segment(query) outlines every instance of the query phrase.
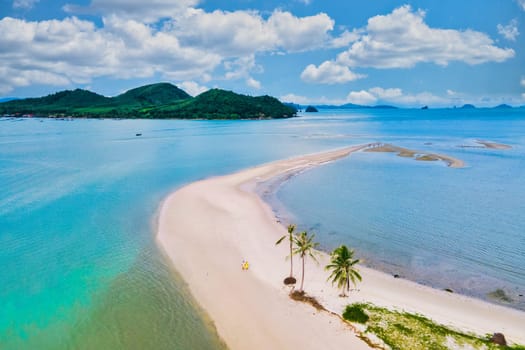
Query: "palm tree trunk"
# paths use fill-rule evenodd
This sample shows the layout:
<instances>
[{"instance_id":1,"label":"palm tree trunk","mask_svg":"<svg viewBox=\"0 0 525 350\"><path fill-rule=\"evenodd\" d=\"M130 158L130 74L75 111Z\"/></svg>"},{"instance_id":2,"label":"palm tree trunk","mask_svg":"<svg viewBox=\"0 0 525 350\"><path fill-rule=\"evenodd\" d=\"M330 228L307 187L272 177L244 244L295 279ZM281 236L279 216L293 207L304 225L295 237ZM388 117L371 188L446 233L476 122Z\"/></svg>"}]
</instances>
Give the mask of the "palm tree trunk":
<instances>
[{"instance_id":1,"label":"palm tree trunk","mask_svg":"<svg viewBox=\"0 0 525 350\"><path fill-rule=\"evenodd\" d=\"M290 277L293 277L293 245L292 238L289 239L290 243L290 273Z\"/></svg>"},{"instance_id":2,"label":"palm tree trunk","mask_svg":"<svg viewBox=\"0 0 525 350\"><path fill-rule=\"evenodd\" d=\"M300 292L303 292L304 276L305 264L305 260L303 255L302 260L302 276L301 281Z\"/></svg>"}]
</instances>

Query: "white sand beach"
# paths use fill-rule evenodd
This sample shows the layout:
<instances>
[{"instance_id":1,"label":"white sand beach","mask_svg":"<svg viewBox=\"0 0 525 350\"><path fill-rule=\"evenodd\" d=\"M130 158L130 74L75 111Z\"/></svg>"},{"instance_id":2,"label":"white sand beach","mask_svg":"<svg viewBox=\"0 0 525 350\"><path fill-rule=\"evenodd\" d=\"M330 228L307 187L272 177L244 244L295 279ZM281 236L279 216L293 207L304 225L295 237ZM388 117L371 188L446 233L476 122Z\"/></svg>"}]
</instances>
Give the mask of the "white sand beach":
<instances>
[{"instance_id":1,"label":"white sand beach","mask_svg":"<svg viewBox=\"0 0 525 350\"><path fill-rule=\"evenodd\" d=\"M356 336L349 326L334 315L316 310L309 305L291 300L282 282L289 272L288 249L286 244L275 246L276 240L286 233L286 228L277 222L270 207L255 194L256 184L283 174L299 171L347 156L367 146L357 146L274 162L224 176L212 178L190 184L171 194L163 203L159 218L157 241L186 282L192 294L214 322L219 334L230 349L339 349L343 347L353 349L369 349L368 345ZM340 314L345 305L357 301L369 301L378 305L420 313L438 322L482 335L495 332L503 332L509 342L525 343L525 312L490 304L479 300L430 288L377 271L362 267L363 283L359 284L359 291L352 291L347 299L339 297L339 291L326 280L328 275L324 268L329 256L321 252L318 265L310 261L306 262L305 291L316 298L329 310ZM243 259L251 263L248 272L241 269ZM300 276L299 262L296 258L295 277Z\"/></svg>"}]
</instances>

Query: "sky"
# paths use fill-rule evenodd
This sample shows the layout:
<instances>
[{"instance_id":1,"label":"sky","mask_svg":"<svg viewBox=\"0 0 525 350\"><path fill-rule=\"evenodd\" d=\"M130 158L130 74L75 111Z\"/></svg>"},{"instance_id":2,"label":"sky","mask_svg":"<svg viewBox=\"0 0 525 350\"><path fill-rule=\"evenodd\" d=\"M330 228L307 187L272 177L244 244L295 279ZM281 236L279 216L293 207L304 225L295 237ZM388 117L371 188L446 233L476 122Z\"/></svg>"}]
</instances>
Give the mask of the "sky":
<instances>
[{"instance_id":1,"label":"sky","mask_svg":"<svg viewBox=\"0 0 525 350\"><path fill-rule=\"evenodd\" d=\"M516 106L525 104L525 0L365 0L128 0L0 0L0 97L36 97L66 89L83 88L108 96L113 96L138 86L163 81L171 82L194 96L213 87L251 95L273 95L284 101L302 104L338 104L351 103L368 105L387 104L403 107L464 105L492 106L504 103Z\"/></svg>"}]
</instances>

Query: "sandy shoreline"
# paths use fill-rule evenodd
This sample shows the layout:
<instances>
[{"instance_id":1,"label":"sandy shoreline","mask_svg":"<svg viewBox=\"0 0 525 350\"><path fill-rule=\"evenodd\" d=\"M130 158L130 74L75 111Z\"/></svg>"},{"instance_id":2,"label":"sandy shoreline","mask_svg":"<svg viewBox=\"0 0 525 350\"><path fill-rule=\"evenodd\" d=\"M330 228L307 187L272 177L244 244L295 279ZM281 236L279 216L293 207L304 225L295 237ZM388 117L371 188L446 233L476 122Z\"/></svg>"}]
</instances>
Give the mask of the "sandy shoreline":
<instances>
[{"instance_id":1,"label":"sandy shoreline","mask_svg":"<svg viewBox=\"0 0 525 350\"><path fill-rule=\"evenodd\" d=\"M292 301L282 283L289 269L289 262L283 258L288 254L286 245L275 246L275 241L285 233L285 228L275 221L271 208L255 194L256 184L284 174L296 172L346 156L367 146L358 146L274 162L225 176L212 178L187 185L169 196L164 202L159 217L157 240L188 285L191 292L215 323L219 334L231 349L257 349L286 348L325 349L347 347L354 349L370 348L335 316L324 312L318 312L310 306ZM340 313L346 304L356 301L369 301L379 305L421 313L439 322L482 335L501 331L510 342L525 343L525 313L463 296L440 291L405 280L397 279L384 273L362 267L363 283L347 298L338 297L339 291L326 282L327 275L324 269L328 256L322 253L319 266L309 261L306 268L305 290L316 298L329 310ZM249 272L241 269L243 258L250 262Z\"/></svg>"}]
</instances>

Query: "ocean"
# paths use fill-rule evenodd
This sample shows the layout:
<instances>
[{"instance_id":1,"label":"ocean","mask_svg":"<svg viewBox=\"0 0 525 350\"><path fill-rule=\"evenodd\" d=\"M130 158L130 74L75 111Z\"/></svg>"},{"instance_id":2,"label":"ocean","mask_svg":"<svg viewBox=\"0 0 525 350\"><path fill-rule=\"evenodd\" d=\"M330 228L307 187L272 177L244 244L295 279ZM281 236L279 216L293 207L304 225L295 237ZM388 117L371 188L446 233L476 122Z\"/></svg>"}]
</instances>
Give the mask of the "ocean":
<instances>
[{"instance_id":1,"label":"ocean","mask_svg":"<svg viewBox=\"0 0 525 350\"><path fill-rule=\"evenodd\" d=\"M491 291L502 289L511 300L508 306L524 309L525 275L525 203L525 110L371 110L328 110L287 120L237 121L125 120L69 120L0 118L0 262L2 269L0 276L0 349L83 349L182 348L215 349L224 347L211 324L191 297L184 284L154 242L156 216L162 199L179 186L210 176L225 174L270 161L359 143L386 142L409 148L454 156L467 162L467 168L452 169L439 162L421 162L384 153L357 153L348 158L306 172L285 182L270 199L283 221L297 223L299 228L314 232L322 247L328 251L343 243L353 247L367 265L423 283L486 299ZM477 138L512 145L510 150L474 148Z\"/></svg>"}]
</instances>

